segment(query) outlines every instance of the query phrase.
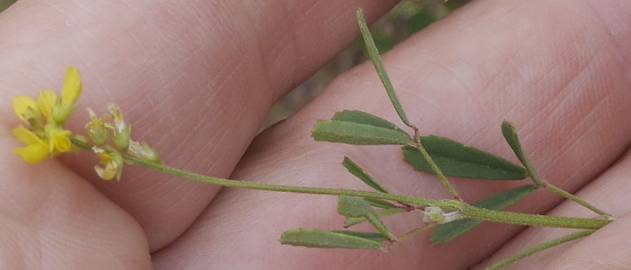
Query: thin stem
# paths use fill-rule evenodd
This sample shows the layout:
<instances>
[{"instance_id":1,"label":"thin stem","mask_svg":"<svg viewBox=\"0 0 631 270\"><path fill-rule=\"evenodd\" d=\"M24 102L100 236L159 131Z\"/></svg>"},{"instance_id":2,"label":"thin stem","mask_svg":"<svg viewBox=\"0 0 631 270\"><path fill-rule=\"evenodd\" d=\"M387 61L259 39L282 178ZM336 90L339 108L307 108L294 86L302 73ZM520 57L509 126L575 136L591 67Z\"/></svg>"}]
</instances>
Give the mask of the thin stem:
<instances>
[{"instance_id":1,"label":"thin stem","mask_svg":"<svg viewBox=\"0 0 631 270\"><path fill-rule=\"evenodd\" d=\"M461 201L453 200L432 200L408 196L377 192L371 192L343 189L321 188L268 184L227 179L207 176L174 168L158 163L136 158L127 154L122 154L125 161L129 163L188 180L226 187L294 193L327 195L338 196L342 195L366 198L378 199L397 202L414 206L419 208L429 206L439 207L444 210L457 210L462 212L464 218L500 223L520 225L582 229L598 229L608 224L611 220L562 217L556 217L490 210L476 207ZM79 140L72 137L71 142L80 149L90 150L90 146Z\"/></svg>"},{"instance_id":2,"label":"thin stem","mask_svg":"<svg viewBox=\"0 0 631 270\"><path fill-rule=\"evenodd\" d=\"M612 222L613 221L607 219L587 218L562 217L520 213L505 211L490 210L476 207L463 203L461 203L459 208L465 217L485 221L507 224L532 226L545 227L554 227L561 228L582 229L597 230Z\"/></svg>"},{"instance_id":3,"label":"thin stem","mask_svg":"<svg viewBox=\"0 0 631 270\"><path fill-rule=\"evenodd\" d=\"M420 136L418 133L418 129L414 126L415 140L415 145L414 146L420 153L427 162L432 170L436 175L437 177L452 196L455 200L463 201L457 190L455 188L449 181L442 171L422 144Z\"/></svg>"},{"instance_id":4,"label":"thin stem","mask_svg":"<svg viewBox=\"0 0 631 270\"><path fill-rule=\"evenodd\" d=\"M321 188L269 184L234 180L212 177L181 170L163 165L158 163L138 159L128 155L123 156L128 162L171 175L194 181L217 185L226 187L294 193L328 195L338 196L343 195L357 197L379 199L404 203L418 207L435 206L446 210L450 209L462 211L464 217L478 220L509 224L565 228L586 229L599 229L612 221L609 220L565 217L555 217L539 215L525 214L503 211L497 211L480 208L466 204L465 202L453 200L431 200L414 197L375 192L371 192L343 189Z\"/></svg>"},{"instance_id":5,"label":"thin stem","mask_svg":"<svg viewBox=\"0 0 631 270\"><path fill-rule=\"evenodd\" d=\"M448 180L440 169L433 160L421 143L418 128L410 122L398 98L395 90L383 65L381 57L371 33L368 27L362 10L360 8L356 14L358 23L363 40L364 40L369 57L383 85L392 104L400 119L404 124L414 130L415 146L428 163L433 171L452 196L457 200L462 201L460 196L452 184Z\"/></svg>"},{"instance_id":6,"label":"thin stem","mask_svg":"<svg viewBox=\"0 0 631 270\"><path fill-rule=\"evenodd\" d=\"M525 154L521 153L520 159L522 163L525 167L528 174L535 185L539 187L544 187L549 191L558 195L566 199L574 202L588 209L601 216L611 217L611 215L600 209L592 205L586 201L581 198L566 191L552 184L539 176L535 169L531 166L529 161Z\"/></svg>"},{"instance_id":7,"label":"thin stem","mask_svg":"<svg viewBox=\"0 0 631 270\"><path fill-rule=\"evenodd\" d=\"M522 251L519 253L504 259L496 263L491 266L486 268L486 270L497 270L504 269L510 266L516 262L527 257L550 248L552 248L568 242L582 238L591 235L594 231L581 231L575 233L569 234L560 238L554 239L534 246Z\"/></svg>"},{"instance_id":8,"label":"thin stem","mask_svg":"<svg viewBox=\"0 0 631 270\"><path fill-rule=\"evenodd\" d=\"M521 155L520 160L524 166L527 172L534 184L538 187L544 186L545 185L541 178L539 176L536 170L531 166L529 161L527 157L522 152L522 157Z\"/></svg>"},{"instance_id":9,"label":"thin stem","mask_svg":"<svg viewBox=\"0 0 631 270\"><path fill-rule=\"evenodd\" d=\"M581 198L562 189L542 179L541 181L546 189L551 192L557 194L562 197L572 201L592 211L597 214L602 216L611 217L611 215L596 207Z\"/></svg>"},{"instance_id":10,"label":"thin stem","mask_svg":"<svg viewBox=\"0 0 631 270\"><path fill-rule=\"evenodd\" d=\"M535 168L531 164L528 158L522 149L520 142L514 127L508 122L504 122L502 125L502 131L506 140L524 167L532 182L538 187L544 187L549 191L578 204L588 209L601 216L611 218L611 215L602 210L599 209L579 197L568 192L558 187L553 185L540 177Z\"/></svg>"},{"instance_id":11,"label":"thin stem","mask_svg":"<svg viewBox=\"0 0 631 270\"><path fill-rule=\"evenodd\" d=\"M125 160L133 164L139 165L160 172L193 181L206 183L231 188L239 188L257 190L261 190L290 193L313 194L339 196L344 195L348 196L393 201L407 204L419 207L424 207L430 205L435 205L439 207L453 208L447 201L429 200L408 196L397 195L379 192L371 192L355 190L326 188L319 188L298 186L280 185L243 181L213 177L194 173L167 166L162 164L139 159L133 157L128 155L124 155Z\"/></svg>"}]
</instances>

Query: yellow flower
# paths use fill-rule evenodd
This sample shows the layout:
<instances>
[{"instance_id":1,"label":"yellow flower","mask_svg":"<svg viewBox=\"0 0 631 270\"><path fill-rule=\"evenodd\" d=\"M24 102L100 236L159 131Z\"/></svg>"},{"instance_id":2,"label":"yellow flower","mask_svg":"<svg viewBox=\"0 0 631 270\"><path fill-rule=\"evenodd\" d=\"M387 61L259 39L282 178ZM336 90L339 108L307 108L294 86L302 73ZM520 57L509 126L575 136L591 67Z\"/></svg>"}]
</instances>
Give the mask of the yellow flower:
<instances>
[{"instance_id":1,"label":"yellow flower","mask_svg":"<svg viewBox=\"0 0 631 270\"><path fill-rule=\"evenodd\" d=\"M13 104L13 108L17 116L23 123L28 125L33 126L39 125L41 119L40 112L37 104L31 97L25 96L15 96L12 103Z\"/></svg>"},{"instance_id":2,"label":"yellow flower","mask_svg":"<svg viewBox=\"0 0 631 270\"><path fill-rule=\"evenodd\" d=\"M15 153L19 156L26 162L30 164L34 164L40 162L50 156L50 153L48 144L31 131L21 126L20 127L13 129L12 133L18 140L26 145L25 147L16 148Z\"/></svg>"},{"instance_id":3,"label":"yellow flower","mask_svg":"<svg viewBox=\"0 0 631 270\"><path fill-rule=\"evenodd\" d=\"M78 99L81 94L82 90L80 75L77 69L73 67L68 67L67 71L62 92L62 106L69 107L74 105Z\"/></svg>"},{"instance_id":4,"label":"yellow flower","mask_svg":"<svg viewBox=\"0 0 631 270\"><path fill-rule=\"evenodd\" d=\"M58 124L63 124L69 116L72 111L74 105L80 96L82 91L82 86L79 72L76 68L70 67L67 70L61 97L61 101L59 105L54 107L53 114L54 119Z\"/></svg>"},{"instance_id":5,"label":"yellow flower","mask_svg":"<svg viewBox=\"0 0 631 270\"><path fill-rule=\"evenodd\" d=\"M70 139L71 133L70 131L59 128L54 128L46 132L47 133L49 148L49 152L58 154L62 153L69 152L72 150L72 144Z\"/></svg>"},{"instance_id":6,"label":"yellow flower","mask_svg":"<svg viewBox=\"0 0 631 270\"><path fill-rule=\"evenodd\" d=\"M72 151L71 132L63 128L63 122L67 119L71 112L73 107L81 93L81 84L78 71L74 68L68 68L62 93L61 99L58 98L54 91L50 90L41 91L36 102L32 97L22 96L18 96L13 99L13 108L17 116L26 127L21 126L13 130L13 135L19 140L26 146L15 149L15 153L28 163L38 163L45 159L63 153Z\"/></svg>"},{"instance_id":7,"label":"yellow flower","mask_svg":"<svg viewBox=\"0 0 631 270\"><path fill-rule=\"evenodd\" d=\"M40 91L39 99L38 97L37 104L39 109L41 113L47 120L48 121L52 120L52 115L54 107L57 105L57 96L54 91L50 90L45 90L41 92Z\"/></svg>"}]
</instances>

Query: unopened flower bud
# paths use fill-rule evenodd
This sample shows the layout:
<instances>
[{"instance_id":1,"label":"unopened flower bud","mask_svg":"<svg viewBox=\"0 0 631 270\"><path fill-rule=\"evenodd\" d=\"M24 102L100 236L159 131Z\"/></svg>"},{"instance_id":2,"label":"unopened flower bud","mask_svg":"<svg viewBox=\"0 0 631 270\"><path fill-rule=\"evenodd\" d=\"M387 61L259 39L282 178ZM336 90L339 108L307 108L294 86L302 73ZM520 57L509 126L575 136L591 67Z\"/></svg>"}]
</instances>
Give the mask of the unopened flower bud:
<instances>
[{"instance_id":1,"label":"unopened flower bud","mask_svg":"<svg viewBox=\"0 0 631 270\"><path fill-rule=\"evenodd\" d=\"M461 211L444 212L440 207L431 206L427 206L424 210L423 222L427 223L431 223L442 224L447 223L461 219L464 217Z\"/></svg>"},{"instance_id":2,"label":"unopened flower bud","mask_svg":"<svg viewBox=\"0 0 631 270\"><path fill-rule=\"evenodd\" d=\"M424 212L423 221L426 223L441 223L445 220L445 216L443 211L441 208L432 206L427 206L429 207L425 207Z\"/></svg>"},{"instance_id":3,"label":"unopened flower bud","mask_svg":"<svg viewBox=\"0 0 631 270\"><path fill-rule=\"evenodd\" d=\"M125 122L124 117L119 107L114 105L110 105L108 109L110 113L113 118L114 139L114 143L117 149L124 152L128 150L130 142L131 130L131 126Z\"/></svg>"},{"instance_id":4,"label":"unopened flower bud","mask_svg":"<svg viewBox=\"0 0 631 270\"><path fill-rule=\"evenodd\" d=\"M90 116L90 121L86 125L87 132L89 137L94 144L98 146L104 145L107 141L108 137L108 131L102 118L97 117L95 113L91 109L87 109Z\"/></svg>"},{"instance_id":5,"label":"unopened flower bud","mask_svg":"<svg viewBox=\"0 0 631 270\"><path fill-rule=\"evenodd\" d=\"M157 152L150 146L146 143L144 142L140 142L140 143L132 140L130 143L128 152L135 157L145 160L158 163L160 162L160 158Z\"/></svg>"}]
</instances>

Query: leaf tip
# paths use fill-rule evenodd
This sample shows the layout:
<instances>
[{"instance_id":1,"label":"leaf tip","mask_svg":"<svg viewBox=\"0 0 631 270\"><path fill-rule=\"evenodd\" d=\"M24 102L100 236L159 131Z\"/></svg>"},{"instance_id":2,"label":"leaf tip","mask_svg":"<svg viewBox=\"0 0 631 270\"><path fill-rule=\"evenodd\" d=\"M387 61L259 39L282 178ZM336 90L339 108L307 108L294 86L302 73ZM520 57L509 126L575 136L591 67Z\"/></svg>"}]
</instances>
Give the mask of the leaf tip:
<instances>
[{"instance_id":1,"label":"leaf tip","mask_svg":"<svg viewBox=\"0 0 631 270\"><path fill-rule=\"evenodd\" d=\"M359 20L363 20L364 16L363 10L362 8L358 8L356 11L356 18Z\"/></svg>"},{"instance_id":2,"label":"leaf tip","mask_svg":"<svg viewBox=\"0 0 631 270\"><path fill-rule=\"evenodd\" d=\"M510 122L506 120L505 119L502 123L501 127L503 132L506 132L515 133L515 129L514 125Z\"/></svg>"}]
</instances>

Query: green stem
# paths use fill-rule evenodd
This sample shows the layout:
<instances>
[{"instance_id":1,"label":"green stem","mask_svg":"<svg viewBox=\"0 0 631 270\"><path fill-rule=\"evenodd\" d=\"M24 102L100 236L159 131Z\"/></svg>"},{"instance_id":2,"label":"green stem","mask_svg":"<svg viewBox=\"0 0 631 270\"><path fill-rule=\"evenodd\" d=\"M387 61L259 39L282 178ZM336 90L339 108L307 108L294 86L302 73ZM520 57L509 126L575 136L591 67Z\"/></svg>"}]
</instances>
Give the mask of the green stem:
<instances>
[{"instance_id":1,"label":"green stem","mask_svg":"<svg viewBox=\"0 0 631 270\"><path fill-rule=\"evenodd\" d=\"M449 181L440 168L435 162L431 156L427 151L423 145L421 139L419 134L418 136L418 130L414 127L415 136L416 144L414 147L420 152L423 157L427 162L432 170L443 185L453 197L455 200L463 201L457 190L455 188Z\"/></svg>"},{"instance_id":2,"label":"green stem","mask_svg":"<svg viewBox=\"0 0 631 270\"><path fill-rule=\"evenodd\" d=\"M459 208L465 217L485 221L498 223L520 225L544 227L549 227L596 230L599 229L612 222L608 219L579 218L551 216L532 214L527 214L505 211L498 211L475 207L464 203L462 203Z\"/></svg>"},{"instance_id":3,"label":"green stem","mask_svg":"<svg viewBox=\"0 0 631 270\"><path fill-rule=\"evenodd\" d=\"M462 200L454 186L450 183L443 173L433 160L421 143L418 128L410 122L399 100L389 77L383 65L381 57L371 33L368 27L362 10L360 8L356 14L358 23L362 37L365 43L368 54L394 108L402 122L407 126L414 130L415 142L415 146L428 163L433 171L452 196L457 200L462 201Z\"/></svg>"},{"instance_id":4,"label":"green stem","mask_svg":"<svg viewBox=\"0 0 631 270\"><path fill-rule=\"evenodd\" d=\"M476 207L461 201L453 200L430 200L421 198L377 192L371 192L343 189L321 188L269 184L226 179L202 175L178 169L154 162L136 158L127 154L122 154L126 162L192 181L227 187L280 192L339 196L343 195L357 197L378 199L397 202L417 207L435 206L447 210L458 210L462 212L464 217L477 220L508 224L581 229L599 229L611 222L611 219L594 219L563 217L557 217L490 210ZM90 151L91 147L79 139L71 138L72 143L78 148Z\"/></svg>"},{"instance_id":5,"label":"green stem","mask_svg":"<svg viewBox=\"0 0 631 270\"><path fill-rule=\"evenodd\" d=\"M159 172L197 182L201 182L225 187L249 189L291 193L311 194L341 196L342 195L399 202L419 207L423 207L431 205L453 209L447 201L429 200L408 196L396 195L387 193L352 190L344 189L322 188L269 184L220 178L193 173L167 166L162 164L139 159L128 155L124 155L125 160L133 164L139 165Z\"/></svg>"},{"instance_id":6,"label":"green stem","mask_svg":"<svg viewBox=\"0 0 631 270\"><path fill-rule=\"evenodd\" d=\"M549 191L578 204L596 213L601 216L611 219L611 215L599 209L580 198L551 184L544 179L540 178L537 172L530 162L523 150L518 136L514 126L510 123L506 121L502 123L502 132L507 142L510 146L517 157L525 168L527 173L534 184L538 187L544 187Z\"/></svg>"},{"instance_id":7,"label":"green stem","mask_svg":"<svg viewBox=\"0 0 631 270\"><path fill-rule=\"evenodd\" d=\"M588 209L601 216L611 217L611 215L600 209L592 205L586 201L581 198L566 191L550 183L544 179L540 178L538 174L535 169L531 166L529 161L523 152L520 160L525 167L529 176L535 185L539 187L544 187L549 191L558 195L566 199L574 202Z\"/></svg>"},{"instance_id":8,"label":"green stem","mask_svg":"<svg viewBox=\"0 0 631 270\"><path fill-rule=\"evenodd\" d=\"M602 216L611 217L611 215L596 207L579 197L564 190L542 179L540 181L547 190L569 200L570 200L592 211L597 214Z\"/></svg>"},{"instance_id":9,"label":"green stem","mask_svg":"<svg viewBox=\"0 0 631 270\"><path fill-rule=\"evenodd\" d=\"M201 182L226 187L294 193L328 195L339 196L343 195L357 197L377 199L399 202L418 207L435 206L447 210L459 210L463 213L464 217L478 220L509 224L565 228L586 229L599 229L612 221L609 220L562 217L554 217L539 215L525 214L503 211L497 211L480 208L466 204L465 202L453 200L431 200L408 196L396 195L387 193L371 192L343 189L321 188L269 184L235 180L212 177L177 169L157 163L139 159L133 157L128 155L124 155L125 161L167 174L197 182Z\"/></svg>"},{"instance_id":10,"label":"green stem","mask_svg":"<svg viewBox=\"0 0 631 270\"><path fill-rule=\"evenodd\" d=\"M486 268L486 270L497 270L504 269L510 266L516 262L527 257L550 248L552 248L568 242L582 238L591 235L594 231L581 231L575 233L569 234L560 238L555 239L536 245L525 250L519 253L504 259L496 263L491 266Z\"/></svg>"}]
</instances>

